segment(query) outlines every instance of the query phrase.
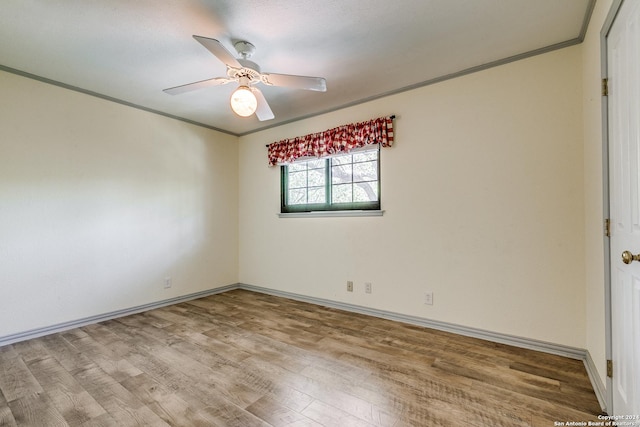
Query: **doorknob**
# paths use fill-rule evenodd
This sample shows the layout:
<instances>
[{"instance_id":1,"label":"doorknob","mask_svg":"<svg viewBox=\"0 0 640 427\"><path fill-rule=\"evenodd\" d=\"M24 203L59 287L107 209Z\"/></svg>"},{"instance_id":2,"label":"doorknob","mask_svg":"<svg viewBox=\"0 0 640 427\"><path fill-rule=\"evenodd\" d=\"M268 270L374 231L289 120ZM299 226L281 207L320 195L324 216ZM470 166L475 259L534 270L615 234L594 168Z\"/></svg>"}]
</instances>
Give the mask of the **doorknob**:
<instances>
[{"instance_id":1,"label":"doorknob","mask_svg":"<svg viewBox=\"0 0 640 427\"><path fill-rule=\"evenodd\" d=\"M640 254L636 255L634 255L630 252L625 250L622 254L622 259L623 263L628 264L629 264L634 261L640 261Z\"/></svg>"}]
</instances>

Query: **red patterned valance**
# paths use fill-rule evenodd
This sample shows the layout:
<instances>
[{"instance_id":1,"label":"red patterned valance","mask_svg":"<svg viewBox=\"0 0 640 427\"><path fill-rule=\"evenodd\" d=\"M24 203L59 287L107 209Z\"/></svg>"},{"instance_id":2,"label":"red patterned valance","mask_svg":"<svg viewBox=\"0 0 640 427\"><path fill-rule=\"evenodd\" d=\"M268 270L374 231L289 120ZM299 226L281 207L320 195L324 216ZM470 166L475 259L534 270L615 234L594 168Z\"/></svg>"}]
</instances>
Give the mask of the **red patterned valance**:
<instances>
[{"instance_id":1,"label":"red patterned valance","mask_svg":"<svg viewBox=\"0 0 640 427\"><path fill-rule=\"evenodd\" d=\"M356 148L379 143L383 147L388 147L392 145L394 140L393 125L393 116L379 118L364 122L344 125L321 132L279 141L268 145L268 160L270 166L289 163L304 157L323 157L341 153L346 153Z\"/></svg>"}]
</instances>

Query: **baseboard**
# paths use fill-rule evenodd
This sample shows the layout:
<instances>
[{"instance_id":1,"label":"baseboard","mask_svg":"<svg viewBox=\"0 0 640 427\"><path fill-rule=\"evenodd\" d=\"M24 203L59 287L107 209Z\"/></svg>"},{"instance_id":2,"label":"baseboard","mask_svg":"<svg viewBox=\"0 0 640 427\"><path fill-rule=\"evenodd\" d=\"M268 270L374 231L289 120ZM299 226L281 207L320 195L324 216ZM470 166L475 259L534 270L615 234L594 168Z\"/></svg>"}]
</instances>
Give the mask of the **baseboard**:
<instances>
[{"instance_id":1,"label":"baseboard","mask_svg":"<svg viewBox=\"0 0 640 427\"><path fill-rule=\"evenodd\" d=\"M0 337L0 347L10 344L68 330L116 318L147 311L166 306L175 304L220 293L239 288L239 284L233 284L221 287L172 298L152 303L137 306L89 317L35 329Z\"/></svg>"},{"instance_id":2,"label":"baseboard","mask_svg":"<svg viewBox=\"0 0 640 427\"><path fill-rule=\"evenodd\" d=\"M608 401L607 397L606 388L604 384L601 379L600 375L594 362L588 350L586 352L586 356L584 360L584 365L597 398L603 412L607 412Z\"/></svg>"}]
</instances>

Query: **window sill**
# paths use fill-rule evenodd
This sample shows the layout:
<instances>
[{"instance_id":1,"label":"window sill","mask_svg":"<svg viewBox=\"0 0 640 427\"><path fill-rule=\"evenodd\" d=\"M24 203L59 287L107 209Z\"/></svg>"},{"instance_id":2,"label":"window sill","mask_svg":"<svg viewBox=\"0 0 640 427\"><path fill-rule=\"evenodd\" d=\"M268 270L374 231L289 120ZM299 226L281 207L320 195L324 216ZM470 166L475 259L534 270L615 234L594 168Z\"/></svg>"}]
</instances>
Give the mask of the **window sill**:
<instances>
[{"instance_id":1,"label":"window sill","mask_svg":"<svg viewBox=\"0 0 640 427\"><path fill-rule=\"evenodd\" d=\"M378 216L382 216L385 210L346 210L344 211L319 211L303 212L283 213L279 213L278 216L280 218L294 218L317 217L359 217Z\"/></svg>"}]
</instances>

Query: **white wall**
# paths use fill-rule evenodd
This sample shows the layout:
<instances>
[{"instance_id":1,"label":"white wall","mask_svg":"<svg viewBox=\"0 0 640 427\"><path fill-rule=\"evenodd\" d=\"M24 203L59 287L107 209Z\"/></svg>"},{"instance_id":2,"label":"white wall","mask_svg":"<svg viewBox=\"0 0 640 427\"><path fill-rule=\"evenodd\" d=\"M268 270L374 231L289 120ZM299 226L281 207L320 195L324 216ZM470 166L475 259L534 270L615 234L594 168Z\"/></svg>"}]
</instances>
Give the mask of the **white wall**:
<instances>
[{"instance_id":1,"label":"white wall","mask_svg":"<svg viewBox=\"0 0 640 427\"><path fill-rule=\"evenodd\" d=\"M0 272L0 337L235 283L238 279L238 227L237 138L213 131L11 74L0 72ZM172 276L173 288L165 290L163 286L165 276Z\"/></svg>"},{"instance_id":2,"label":"white wall","mask_svg":"<svg viewBox=\"0 0 640 427\"><path fill-rule=\"evenodd\" d=\"M600 32L612 3L612 0L599 0L596 4L585 39L582 45L583 53L583 118L584 148L585 227L586 327L586 345L598 370L604 385L606 379L605 328L604 250L603 237L603 156L601 92L601 49Z\"/></svg>"},{"instance_id":3,"label":"white wall","mask_svg":"<svg viewBox=\"0 0 640 427\"><path fill-rule=\"evenodd\" d=\"M581 48L574 46L320 116L240 137L240 282L462 325L582 348L585 344L584 190L583 179ZM395 147L381 150L383 217L279 219L279 168L267 168L265 143L393 113L397 114ZM423 305L423 292L434 291L434 306ZM355 292L347 294L345 281L355 280ZM373 294L365 294L363 282L373 282Z\"/></svg>"}]
</instances>

